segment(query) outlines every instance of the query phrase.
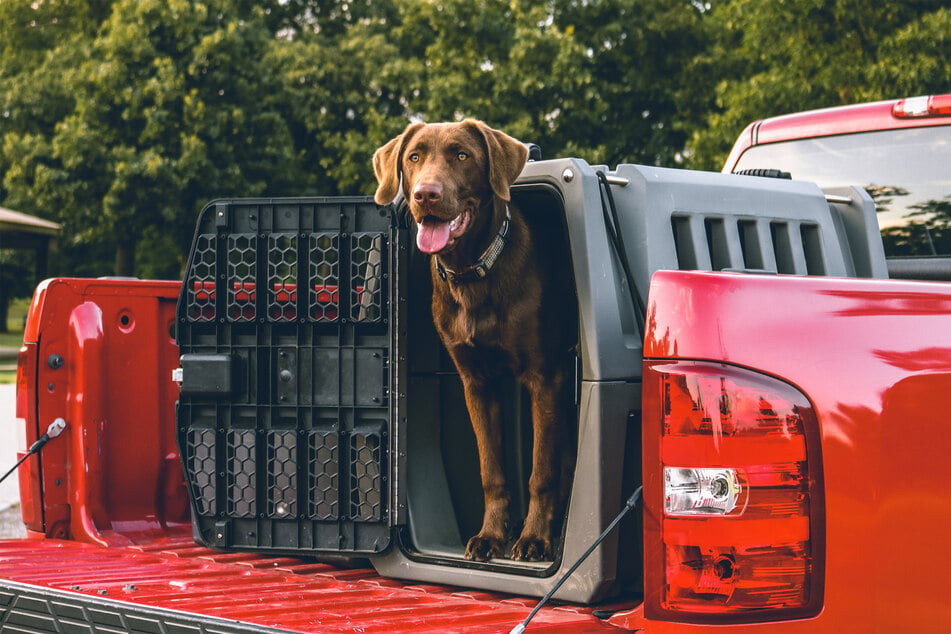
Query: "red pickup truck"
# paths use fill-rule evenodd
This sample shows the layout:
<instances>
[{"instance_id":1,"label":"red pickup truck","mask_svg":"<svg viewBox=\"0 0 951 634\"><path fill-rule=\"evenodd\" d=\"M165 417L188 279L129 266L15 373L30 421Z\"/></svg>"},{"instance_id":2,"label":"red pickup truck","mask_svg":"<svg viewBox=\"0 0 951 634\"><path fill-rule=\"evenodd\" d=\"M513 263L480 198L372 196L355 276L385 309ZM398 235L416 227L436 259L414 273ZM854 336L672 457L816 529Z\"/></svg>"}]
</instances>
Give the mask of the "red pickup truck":
<instances>
[{"instance_id":1,"label":"red pickup truck","mask_svg":"<svg viewBox=\"0 0 951 634\"><path fill-rule=\"evenodd\" d=\"M951 443L944 419L951 403L951 291L945 283L889 277L947 278L943 261L951 129L947 95L794 115L755 123L741 137L725 171L756 170L746 176L622 165L609 171L572 158L528 163L512 194L540 239L553 240L571 260L579 308L576 378L577 468L555 558L548 562L465 561L464 540L481 516L477 462L459 384L428 319L426 258L414 250L402 209L358 197L217 200L200 213L184 282L52 279L35 293L18 365L17 412L36 455L24 453L19 475L26 539L0 542L0 629L4 632L520 632L538 597L554 595L527 626L528 631L571 632L622 631L839 632L948 631L951 615L940 584L951 560L943 543L951 502L942 478ZM506 392L507 465L525 495L530 447L525 401L513 382Z\"/></svg>"}]
</instances>

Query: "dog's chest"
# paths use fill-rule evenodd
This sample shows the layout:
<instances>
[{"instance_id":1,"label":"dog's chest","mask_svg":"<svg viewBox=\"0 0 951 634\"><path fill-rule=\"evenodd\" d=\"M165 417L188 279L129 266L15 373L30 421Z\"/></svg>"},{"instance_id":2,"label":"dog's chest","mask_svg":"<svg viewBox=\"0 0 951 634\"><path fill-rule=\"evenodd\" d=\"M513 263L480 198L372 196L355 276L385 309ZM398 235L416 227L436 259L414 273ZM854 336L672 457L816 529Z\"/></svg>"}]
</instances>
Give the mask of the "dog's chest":
<instances>
[{"instance_id":1,"label":"dog's chest","mask_svg":"<svg viewBox=\"0 0 951 634\"><path fill-rule=\"evenodd\" d=\"M469 302L463 303L450 296L434 298L434 317L436 326L441 338L447 346L458 345L487 348L503 345L504 331L504 317L494 303L487 301L476 303Z\"/></svg>"}]
</instances>

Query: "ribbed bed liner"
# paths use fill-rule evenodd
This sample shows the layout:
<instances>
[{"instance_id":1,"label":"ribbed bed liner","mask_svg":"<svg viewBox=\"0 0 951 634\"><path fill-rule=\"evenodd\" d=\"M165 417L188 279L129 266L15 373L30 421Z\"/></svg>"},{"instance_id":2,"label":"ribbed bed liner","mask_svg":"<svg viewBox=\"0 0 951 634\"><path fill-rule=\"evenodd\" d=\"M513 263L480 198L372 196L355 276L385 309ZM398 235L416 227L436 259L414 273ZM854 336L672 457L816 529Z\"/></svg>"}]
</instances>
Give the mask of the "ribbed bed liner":
<instances>
[{"instance_id":1,"label":"ribbed bed liner","mask_svg":"<svg viewBox=\"0 0 951 634\"><path fill-rule=\"evenodd\" d=\"M188 632L413 632L507 632L527 616L535 600L428 585L410 585L381 577L371 569L344 569L306 559L218 553L195 545L187 535L146 545L108 548L68 541L44 540L0 541L0 629L4 632L150 632L174 634ZM532 620L531 630L570 633L619 631L592 615L593 607L546 607Z\"/></svg>"}]
</instances>

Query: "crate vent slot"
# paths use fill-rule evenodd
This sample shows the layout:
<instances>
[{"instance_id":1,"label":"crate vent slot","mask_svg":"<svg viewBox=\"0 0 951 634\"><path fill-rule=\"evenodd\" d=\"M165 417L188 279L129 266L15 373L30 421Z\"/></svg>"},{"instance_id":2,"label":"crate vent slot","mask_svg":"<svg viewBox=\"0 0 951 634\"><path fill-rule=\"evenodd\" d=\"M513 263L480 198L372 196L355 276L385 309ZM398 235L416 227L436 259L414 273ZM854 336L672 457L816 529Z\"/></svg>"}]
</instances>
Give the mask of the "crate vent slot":
<instances>
[{"instance_id":1,"label":"crate vent slot","mask_svg":"<svg viewBox=\"0 0 951 634\"><path fill-rule=\"evenodd\" d=\"M804 223L800 225L800 231L803 248L807 275L813 275L822 276L826 274L826 268L823 256L819 225L808 223Z\"/></svg>"},{"instance_id":2,"label":"crate vent slot","mask_svg":"<svg viewBox=\"0 0 951 634\"><path fill-rule=\"evenodd\" d=\"M731 268L733 265L731 261L724 220L721 218L705 218L704 223L708 251L710 255L711 270L717 271Z\"/></svg>"},{"instance_id":3,"label":"crate vent slot","mask_svg":"<svg viewBox=\"0 0 951 634\"><path fill-rule=\"evenodd\" d=\"M679 270L698 270L698 265L697 255L692 237L690 223L690 217L682 215L672 215L671 222L678 265Z\"/></svg>"},{"instance_id":4,"label":"crate vent slot","mask_svg":"<svg viewBox=\"0 0 951 634\"><path fill-rule=\"evenodd\" d=\"M791 241L790 228L788 223L775 221L770 223L770 228L774 254L776 263L777 273L784 274L797 274L796 269L793 248Z\"/></svg>"}]
</instances>

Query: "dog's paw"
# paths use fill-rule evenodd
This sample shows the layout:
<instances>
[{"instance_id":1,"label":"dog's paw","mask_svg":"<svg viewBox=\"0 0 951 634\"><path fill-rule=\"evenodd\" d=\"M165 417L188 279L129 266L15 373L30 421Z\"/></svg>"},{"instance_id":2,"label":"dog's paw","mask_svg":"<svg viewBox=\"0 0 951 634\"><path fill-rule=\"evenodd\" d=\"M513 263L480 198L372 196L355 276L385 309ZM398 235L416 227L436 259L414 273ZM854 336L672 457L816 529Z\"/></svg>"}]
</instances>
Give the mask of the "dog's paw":
<instances>
[{"instance_id":1,"label":"dog's paw","mask_svg":"<svg viewBox=\"0 0 951 634\"><path fill-rule=\"evenodd\" d=\"M550 540L543 539L532 536L526 536L522 535L516 542L512 549L511 555L511 559L518 561L545 561L553 559L552 546Z\"/></svg>"},{"instance_id":2,"label":"dog's paw","mask_svg":"<svg viewBox=\"0 0 951 634\"><path fill-rule=\"evenodd\" d=\"M465 553L465 558L474 561L487 561L493 558L500 557L504 555L505 544L503 540L475 535L468 542Z\"/></svg>"}]
</instances>

